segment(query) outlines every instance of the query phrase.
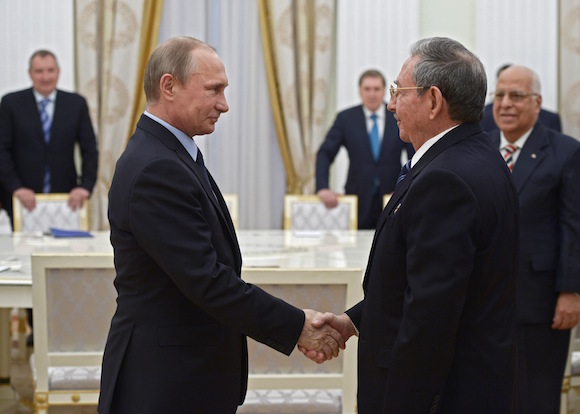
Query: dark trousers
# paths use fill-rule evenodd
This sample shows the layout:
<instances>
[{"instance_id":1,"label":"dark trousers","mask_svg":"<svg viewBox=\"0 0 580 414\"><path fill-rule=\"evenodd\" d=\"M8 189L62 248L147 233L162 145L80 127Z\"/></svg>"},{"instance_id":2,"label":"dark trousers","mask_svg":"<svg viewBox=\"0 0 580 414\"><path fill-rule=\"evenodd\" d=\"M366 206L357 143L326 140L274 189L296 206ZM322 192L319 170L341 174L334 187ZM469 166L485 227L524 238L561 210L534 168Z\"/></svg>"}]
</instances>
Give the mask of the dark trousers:
<instances>
[{"instance_id":1,"label":"dark trousers","mask_svg":"<svg viewBox=\"0 0 580 414\"><path fill-rule=\"evenodd\" d=\"M551 323L546 324L518 324L518 333L517 384L518 414L559 414L562 382L568 355L570 335L570 330L551 330Z\"/></svg>"}]
</instances>

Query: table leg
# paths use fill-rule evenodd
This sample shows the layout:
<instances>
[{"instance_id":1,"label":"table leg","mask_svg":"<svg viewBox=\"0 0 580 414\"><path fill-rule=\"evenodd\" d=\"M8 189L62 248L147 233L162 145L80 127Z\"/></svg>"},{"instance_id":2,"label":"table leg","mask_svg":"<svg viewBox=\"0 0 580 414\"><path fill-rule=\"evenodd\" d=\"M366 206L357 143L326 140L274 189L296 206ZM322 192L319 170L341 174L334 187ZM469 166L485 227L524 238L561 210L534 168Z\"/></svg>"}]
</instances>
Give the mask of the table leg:
<instances>
[{"instance_id":1,"label":"table leg","mask_svg":"<svg viewBox=\"0 0 580 414\"><path fill-rule=\"evenodd\" d=\"M10 380L11 348L11 317L9 308L0 308L0 385L4 385L9 384Z\"/></svg>"}]
</instances>

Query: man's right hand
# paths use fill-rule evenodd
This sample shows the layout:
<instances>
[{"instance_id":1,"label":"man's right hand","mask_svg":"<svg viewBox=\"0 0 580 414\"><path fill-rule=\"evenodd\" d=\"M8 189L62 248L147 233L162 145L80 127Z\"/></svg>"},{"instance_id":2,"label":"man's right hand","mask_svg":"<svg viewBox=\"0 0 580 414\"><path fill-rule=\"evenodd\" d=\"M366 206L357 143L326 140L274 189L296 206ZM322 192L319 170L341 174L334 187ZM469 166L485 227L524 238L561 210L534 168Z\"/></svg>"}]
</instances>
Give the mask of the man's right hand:
<instances>
[{"instance_id":1,"label":"man's right hand","mask_svg":"<svg viewBox=\"0 0 580 414\"><path fill-rule=\"evenodd\" d=\"M36 206L36 200L34 191L28 188L22 187L14 191L13 195L18 198L21 203L28 211L33 211Z\"/></svg>"},{"instance_id":2,"label":"man's right hand","mask_svg":"<svg viewBox=\"0 0 580 414\"><path fill-rule=\"evenodd\" d=\"M322 189L317 192L318 196L327 209L331 209L337 207L338 203L338 194L333 191L329 189Z\"/></svg>"}]
</instances>

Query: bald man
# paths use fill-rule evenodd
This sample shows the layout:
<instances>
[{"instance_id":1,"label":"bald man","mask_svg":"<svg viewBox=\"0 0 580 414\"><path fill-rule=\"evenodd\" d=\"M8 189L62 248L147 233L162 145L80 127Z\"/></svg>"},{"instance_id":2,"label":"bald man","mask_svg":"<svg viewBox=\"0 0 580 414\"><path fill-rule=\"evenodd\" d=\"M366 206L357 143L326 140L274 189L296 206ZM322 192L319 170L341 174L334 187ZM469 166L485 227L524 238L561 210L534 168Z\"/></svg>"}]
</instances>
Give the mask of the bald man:
<instances>
[{"instance_id":1,"label":"bald man","mask_svg":"<svg viewBox=\"0 0 580 414\"><path fill-rule=\"evenodd\" d=\"M539 76L530 69L522 66L510 66L499 75L494 96L493 115L499 129L490 133L491 138L502 153L512 172L512 178L519 196L520 218L519 270L517 280L518 354L518 413L559 414L560 393L569 345L570 331L578 322L580 314L580 189L580 143L572 138L545 127L538 121L542 100Z\"/></svg>"}]
</instances>

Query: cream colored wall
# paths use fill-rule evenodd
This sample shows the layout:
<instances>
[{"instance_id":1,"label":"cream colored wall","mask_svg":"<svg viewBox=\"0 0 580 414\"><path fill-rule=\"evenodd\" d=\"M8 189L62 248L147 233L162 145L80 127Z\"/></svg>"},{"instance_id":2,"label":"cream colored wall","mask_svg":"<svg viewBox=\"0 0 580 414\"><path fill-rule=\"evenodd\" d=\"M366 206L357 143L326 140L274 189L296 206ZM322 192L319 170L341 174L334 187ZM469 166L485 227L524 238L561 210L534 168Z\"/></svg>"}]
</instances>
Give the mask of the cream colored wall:
<instances>
[{"instance_id":1,"label":"cream colored wall","mask_svg":"<svg viewBox=\"0 0 580 414\"><path fill-rule=\"evenodd\" d=\"M460 42L470 50L474 50L476 46L476 0L420 0L419 21L419 28L420 38L436 36L443 36L452 38Z\"/></svg>"}]
</instances>

